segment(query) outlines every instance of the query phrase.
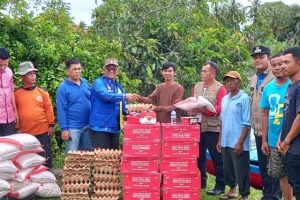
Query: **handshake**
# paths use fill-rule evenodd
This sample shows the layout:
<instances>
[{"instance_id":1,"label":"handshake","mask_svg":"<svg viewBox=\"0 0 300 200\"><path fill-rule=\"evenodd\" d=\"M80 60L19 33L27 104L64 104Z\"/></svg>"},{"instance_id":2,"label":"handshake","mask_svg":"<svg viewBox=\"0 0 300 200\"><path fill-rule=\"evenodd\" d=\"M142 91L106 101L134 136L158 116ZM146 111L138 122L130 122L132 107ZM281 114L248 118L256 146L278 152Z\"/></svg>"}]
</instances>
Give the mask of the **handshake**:
<instances>
[{"instance_id":1,"label":"handshake","mask_svg":"<svg viewBox=\"0 0 300 200\"><path fill-rule=\"evenodd\" d=\"M140 101L138 100L142 97L138 94L134 93L127 93L126 96L127 101L130 103L136 101Z\"/></svg>"}]
</instances>

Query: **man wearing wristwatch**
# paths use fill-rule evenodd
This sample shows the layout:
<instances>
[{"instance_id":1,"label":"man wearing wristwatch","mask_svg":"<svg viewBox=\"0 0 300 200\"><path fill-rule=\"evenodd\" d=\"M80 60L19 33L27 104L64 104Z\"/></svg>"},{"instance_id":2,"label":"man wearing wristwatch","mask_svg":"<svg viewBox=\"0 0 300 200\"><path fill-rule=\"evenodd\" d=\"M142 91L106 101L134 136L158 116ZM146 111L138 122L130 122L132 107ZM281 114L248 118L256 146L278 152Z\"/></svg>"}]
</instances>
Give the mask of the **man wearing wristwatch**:
<instances>
[{"instance_id":1,"label":"man wearing wristwatch","mask_svg":"<svg viewBox=\"0 0 300 200\"><path fill-rule=\"evenodd\" d=\"M283 52L283 71L284 75L289 77L292 83L290 85L287 90L285 101L284 112L284 121L280 140L278 143L278 147L284 156L287 172L288 182L292 185L294 193L296 200L300 200L300 141L300 82L300 47L293 47L288 49Z\"/></svg>"}]
</instances>

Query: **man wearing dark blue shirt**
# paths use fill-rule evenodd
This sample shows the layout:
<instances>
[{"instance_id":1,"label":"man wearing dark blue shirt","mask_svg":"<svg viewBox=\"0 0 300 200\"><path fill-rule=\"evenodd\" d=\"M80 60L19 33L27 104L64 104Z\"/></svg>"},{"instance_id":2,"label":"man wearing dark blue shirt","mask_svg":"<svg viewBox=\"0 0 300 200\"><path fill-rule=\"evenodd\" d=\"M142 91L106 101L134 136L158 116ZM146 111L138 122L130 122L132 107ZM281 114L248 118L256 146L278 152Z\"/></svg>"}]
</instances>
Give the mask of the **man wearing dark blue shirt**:
<instances>
[{"instance_id":1,"label":"man wearing dark blue shirt","mask_svg":"<svg viewBox=\"0 0 300 200\"><path fill-rule=\"evenodd\" d=\"M283 127L281 133L281 137L278 146L279 150L283 153L286 167L288 180L293 188L294 193L296 200L300 200L300 141L300 82L300 47L295 47L287 49L283 53L283 74L289 77L292 83L289 86L286 94L284 110L284 118Z\"/></svg>"},{"instance_id":2,"label":"man wearing dark blue shirt","mask_svg":"<svg viewBox=\"0 0 300 200\"><path fill-rule=\"evenodd\" d=\"M66 62L66 66L68 78L63 81L59 86L57 90L56 96L57 116L59 125L62 131L62 135L61 136L64 141L67 141L66 148L66 153L72 150L91 150L92 148L90 139L88 131L89 115L91 107L90 98L90 87L88 81L85 79L81 78L81 74L82 70L81 64L79 60L75 58L69 58Z\"/></svg>"}]
</instances>

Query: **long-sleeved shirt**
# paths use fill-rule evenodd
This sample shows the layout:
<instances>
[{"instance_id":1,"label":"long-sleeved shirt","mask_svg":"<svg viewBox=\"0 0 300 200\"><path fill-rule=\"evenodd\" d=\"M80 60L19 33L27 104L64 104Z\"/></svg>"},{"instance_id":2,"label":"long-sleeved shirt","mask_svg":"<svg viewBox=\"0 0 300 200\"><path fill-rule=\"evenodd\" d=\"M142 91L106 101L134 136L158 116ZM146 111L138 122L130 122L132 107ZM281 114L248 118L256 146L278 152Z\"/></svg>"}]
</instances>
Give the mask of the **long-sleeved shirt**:
<instances>
[{"instance_id":1,"label":"long-sleeved shirt","mask_svg":"<svg viewBox=\"0 0 300 200\"><path fill-rule=\"evenodd\" d=\"M175 109L173 105L183 99L184 89L179 83L175 82L172 84L162 83L158 85L154 91L147 97L141 97L138 101L145 103L150 103L156 106L156 110L155 111L157 114L157 121L163 123L169 123L170 121L170 115L171 111ZM177 121L179 121L180 115L180 110L176 110L177 116Z\"/></svg>"},{"instance_id":2,"label":"long-sleeved shirt","mask_svg":"<svg viewBox=\"0 0 300 200\"><path fill-rule=\"evenodd\" d=\"M19 126L18 130L21 132L30 134L35 135L39 135L44 133L48 131L50 125L54 125L55 121L54 115L53 108L48 92L38 87L33 87L31 88L20 88L15 91L15 99L17 108L19 115Z\"/></svg>"},{"instance_id":3,"label":"long-sleeved shirt","mask_svg":"<svg viewBox=\"0 0 300 200\"><path fill-rule=\"evenodd\" d=\"M62 131L70 129L78 129L88 125L89 121L89 116L91 107L90 96L90 87L88 82L86 79L80 78L80 85L73 82L66 78L59 86L57 90L56 97L56 101L57 113L58 123Z\"/></svg>"},{"instance_id":4,"label":"long-sleeved shirt","mask_svg":"<svg viewBox=\"0 0 300 200\"><path fill-rule=\"evenodd\" d=\"M13 107L12 98L14 88L13 83L13 74L11 69L7 67L6 68L3 72L0 72L0 124L6 124L11 122L15 120L15 115Z\"/></svg>"}]
</instances>

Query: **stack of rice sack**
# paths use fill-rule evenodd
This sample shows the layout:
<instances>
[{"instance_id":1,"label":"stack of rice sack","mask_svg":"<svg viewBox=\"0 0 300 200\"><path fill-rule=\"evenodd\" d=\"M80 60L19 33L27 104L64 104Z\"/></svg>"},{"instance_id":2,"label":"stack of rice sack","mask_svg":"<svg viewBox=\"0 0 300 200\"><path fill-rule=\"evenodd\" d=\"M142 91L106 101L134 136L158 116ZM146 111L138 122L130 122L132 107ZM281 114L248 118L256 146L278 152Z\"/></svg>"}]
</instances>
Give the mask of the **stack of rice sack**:
<instances>
[{"instance_id":1,"label":"stack of rice sack","mask_svg":"<svg viewBox=\"0 0 300 200\"><path fill-rule=\"evenodd\" d=\"M120 172L121 150L108 150L102 149L100 150L95 150L95 160L94 165L92 169L93 179L94 184L93 193L91 197L92 200L118 200L120 196L121 192L121 186L120 188L121 183L120 176L121 176Z\"/></svg>"},{"instance_id":2,"label":"stack of rice sack","mask_svg":"<svg viewBox=\"0 0 300 200\"><path fill-rule=\"evenodd\" d=\"M90 178L91 166L94 160L94 152L78 151L70 151L65 161L65 165L63 170L62 191L61 199L64 200L70 200L70 199L74 200L78 199L83 200L90 200L90 195L91 183Z\"/></svg>"},{"instance_id":3,"label":"stack of rice sack","mask_svg":"<svg viewBox=\"0 0 300 200\"><path fill-rule=\"evenodd\" d=\"M41 145L37 139L33 136L29 134L16 134L11 136L0 137L0 146L1 144L0 153L0 198L6 195L16 199L21 199L31 195L35 194L42 197L60 197L60 189L57 184L55 177L51 172L47 171L47 168L42 165L46 159L43 157L37 154L43 152ZM50 193L49 188L52 188Z\"/></svg>"}]
</instances>

